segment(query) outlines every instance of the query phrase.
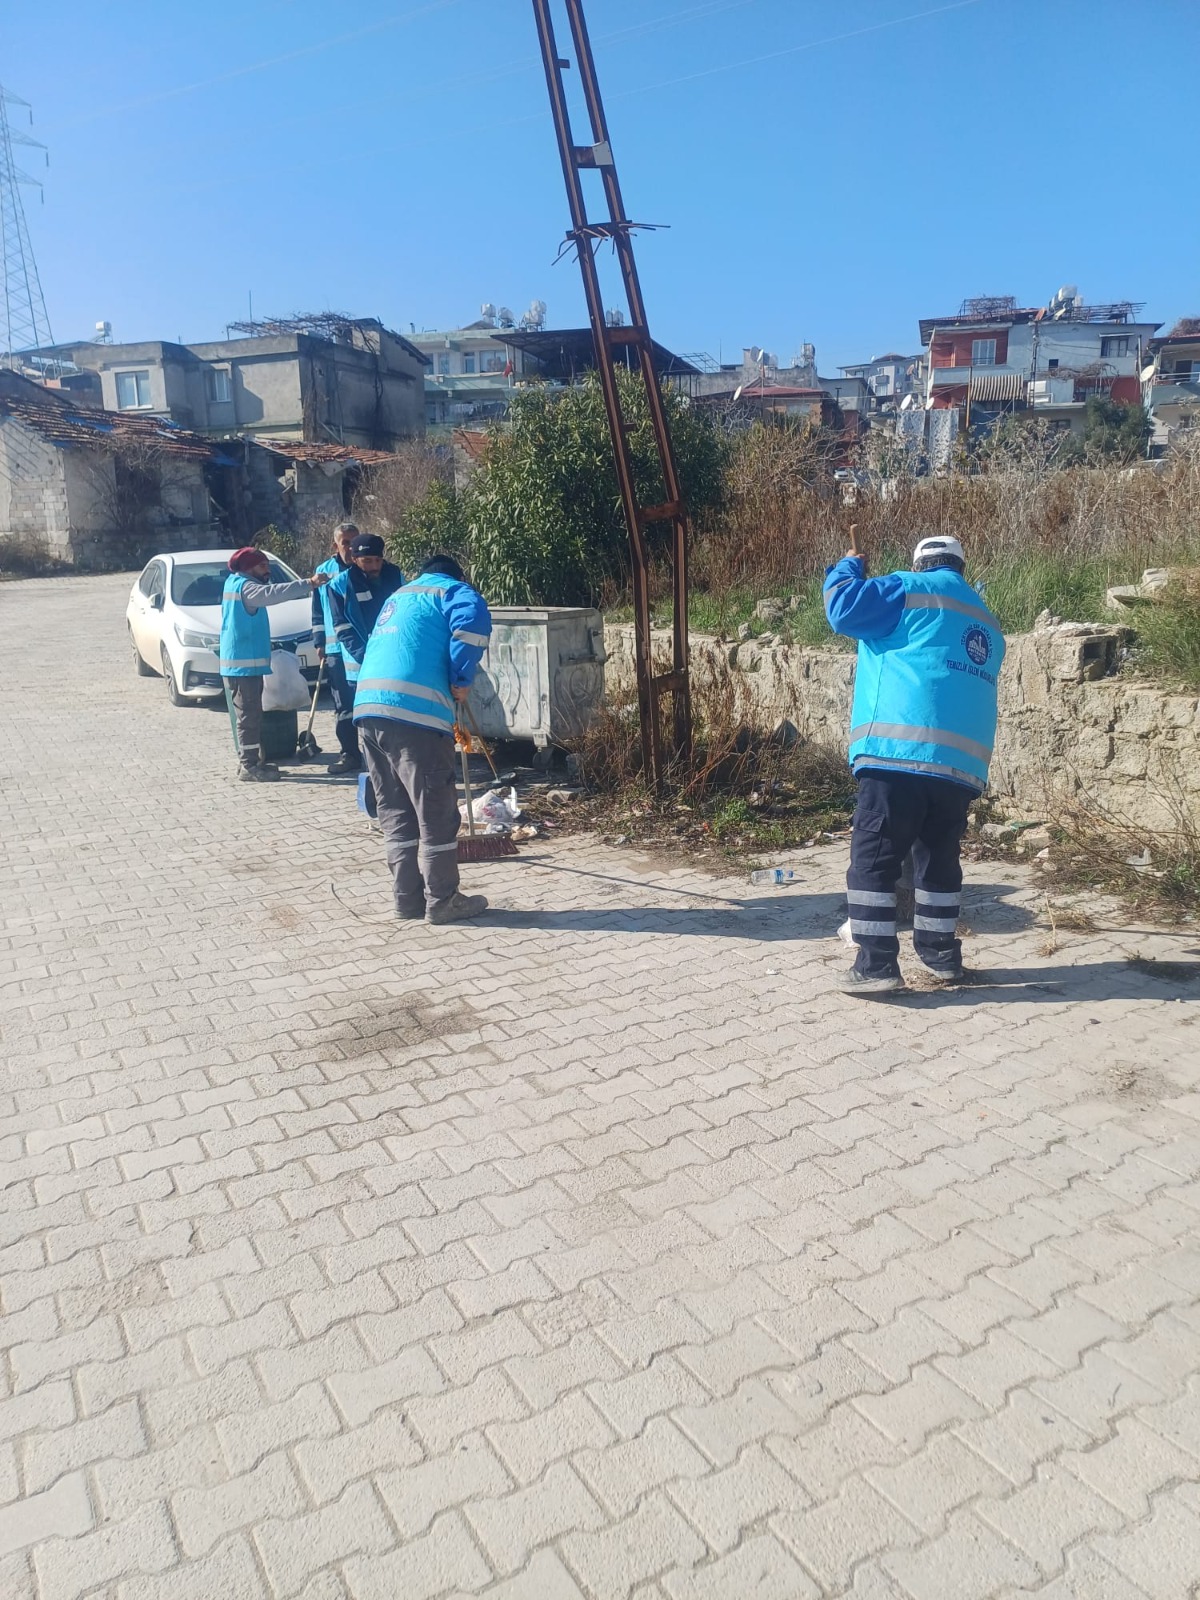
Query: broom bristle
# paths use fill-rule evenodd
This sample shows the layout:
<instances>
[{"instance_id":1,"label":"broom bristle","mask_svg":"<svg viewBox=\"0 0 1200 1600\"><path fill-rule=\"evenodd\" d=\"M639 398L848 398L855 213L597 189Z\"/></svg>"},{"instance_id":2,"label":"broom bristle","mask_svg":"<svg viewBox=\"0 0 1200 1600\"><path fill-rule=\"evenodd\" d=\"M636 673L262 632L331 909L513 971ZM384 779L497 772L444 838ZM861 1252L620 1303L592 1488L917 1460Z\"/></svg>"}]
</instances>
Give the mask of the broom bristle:
<instances>
[{"instance_id":1,"label":"broom bristle","mask_svg":"<svg viewBox=\"0 0 1200 1600\"><path fill-rule=\"evenodd\" d=\"M477 862L519 855L518 849L514 841L506 835L487 835L474 838L458 839L457 858L459 863Z\"/></svg>"}]
</instances>

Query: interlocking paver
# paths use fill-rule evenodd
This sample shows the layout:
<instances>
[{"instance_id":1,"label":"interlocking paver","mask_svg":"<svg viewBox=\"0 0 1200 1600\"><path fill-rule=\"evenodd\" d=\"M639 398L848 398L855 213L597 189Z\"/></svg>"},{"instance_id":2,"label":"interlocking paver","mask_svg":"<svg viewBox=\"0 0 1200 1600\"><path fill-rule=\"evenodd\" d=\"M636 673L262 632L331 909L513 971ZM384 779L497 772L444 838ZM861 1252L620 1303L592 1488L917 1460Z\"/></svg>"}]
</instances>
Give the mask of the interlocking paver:
<instances>
[{"instance_id":1,"label":"interlocking paver","mask_svg":"<svg viewBox=\"0 0 1200 1600\"><path fill-rule=\"evenodd\" d=\"M753 1597L757 1600L816 1600L821 1592L778 1541L768 1534L761 1534L746 1539L737 1549L687 1573L666 1575L662 1583L672 1600L731 1600L735 1597Z\"/></svg>"},{"instance_id":2,"label":"interlocking paver","mask_svg":"<svg viewBox=\"0 0 1200 1600\"><path fill-rule=\"evenodd\" d=\"M169 708L158 683L128 673L120 620L129 578L70 578L4 587L26 609L25 643L0 715L20 780L0 787L3 1061L0 1067L0 1591L19 1600L334 1600L481 1594L500 1600L725 1600L750 1594L866 1600L1003 1600L1034 1589L1047 1600L1182 1600L1200 1565L1200 1389L1200 1084L1195 995L1127 964L1145 941L1113 923L1046 956L1028 874L993 862L967 866L970 963L1026 976L867 1008L832 991L843 845L806 854L804 888L779 894L573 838L523 861L471 868L497 909L479 925L436 931L390 921L381 853L342 786L291 781L251 795L232 782L225 717ZM1110 1068L1152 1061L1155 1095L1123 1095ZM1152 953L1186 962L1189 942L1160 934ZM36 751L22 706L41 694Z\"/></svg>"},{"instance_id":3,"label":"interlocking paver","mask_svg":"<svg viewBox=\"0 0 1200 1600\"><path fill-rule=\"evenodd\" d=\"M904 1594L915 1600L983 1600L1018 1589L1023 1592L1040 1580L1032 1562L967 1511L952 1519L949 1529L935 1539L911 1549L890 1551L880 1559L882 1567L900 1581Z\"/></svg>"},{"instance_id":4,"label":"interlocking paver","mask_svg":"<svg viewBox=\"0 0 1200 1600\"><path fill-rule=\"evenodd\" d=\"M866 1557L881 1551L894 1551L919 1544L921 1536L917 1528L905 1519L886 1498L861 1479L852 1478L835 1498L803 1512L784 1512L770 1518L768 1526L828 1593L836 1593L850 1582L854 1567Z\"/></svg>"},{"instance_id":5,"label":"interlocking paver","mask_svg":"<svg viewBox=\"0 0 1200 1600\"><path fill-rule=\"evenodd\" d=\"M295 1509L288 1504L277 1505L269 1517L259 1520L252 1534L274 1593L283 1596L297 1595L313 1572L347 1556L379 1555L395 1546L395 1534L373 1489L365 1483L351 1485L337 1501L283 1520L279 1515Z\"/></svg>"},{"instance_id":6,"label":"interlocking paver","mask_svg":"<svg viewBox=\"0 0 1200 1600\"><path fill-rule=\"evenodd\" d=\"M506 1574L524 1566L535 1548L574 1530L602 1528L608 1517L566 1462L553 1464L538 1483L496 1499L475 1499L465 1507L465 1515L495 1570Z\"/></svg>"}]
</instances>

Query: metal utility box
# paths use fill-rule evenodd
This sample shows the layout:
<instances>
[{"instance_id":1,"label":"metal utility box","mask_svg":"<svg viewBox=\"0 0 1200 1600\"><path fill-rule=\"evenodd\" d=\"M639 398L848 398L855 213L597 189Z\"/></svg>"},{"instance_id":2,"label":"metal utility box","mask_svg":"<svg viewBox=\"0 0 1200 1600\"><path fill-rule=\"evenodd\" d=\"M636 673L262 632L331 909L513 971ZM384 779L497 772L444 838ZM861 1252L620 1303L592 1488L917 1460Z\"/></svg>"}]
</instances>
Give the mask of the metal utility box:
<instances>
[{"instance_id":1,"label":"metal utility box","mask_svg":"<svg viewBox=\"0 0 1200 1600\"><path fill-rule=\"evenodd\" d=\"M482 735L494 739L531 739L539 748L575 737L584 731L603 698L605 658L602 615L597 609L566 607L493 607L493 632L471 691L470 706Z\"/></svg>"}]
</instances>

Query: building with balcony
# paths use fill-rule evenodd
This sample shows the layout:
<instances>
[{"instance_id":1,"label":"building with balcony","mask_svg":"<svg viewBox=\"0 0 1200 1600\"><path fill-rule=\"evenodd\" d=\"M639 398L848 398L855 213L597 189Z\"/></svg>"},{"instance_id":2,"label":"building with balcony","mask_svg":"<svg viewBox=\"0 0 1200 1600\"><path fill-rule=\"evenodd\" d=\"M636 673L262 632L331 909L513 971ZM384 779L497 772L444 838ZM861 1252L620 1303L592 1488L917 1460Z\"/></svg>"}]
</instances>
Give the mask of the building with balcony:
<instances>
[{"instance_id":1,"label":"building with balcony","mask_svg":"<svg viewBox=\"0 0 1200 1600\"><path fill-rule=\"evenodd\" d=\"M529 383L561 388L574 386L596 367L594 339L590 328L552 329L544 328L545 304L536 300L518 322L503 308L497 314L488 306L482 318L458 330L413 332L409 337L430 363L424 382L427 427L448 438L454 430L470 430L507 417L513 393ZM693 362L651 341L658 376L692 393L702 373ZM636 368L639 357L631 341L618 352L617 361ZM620 341L620 324L613 324L613 341Z\"/></svg>"},{"instance_id":2,"label":"building with balcony","mask_svg":"<svg viewBox=\"0 0 1200 1600\"><path fill-rule=\"evenodd\" d=\"M923 354L907 356L895 353L886 353L866 362L839 367L845 378L862 380L870 393L870 408L872 412L889 412L897 409L905 396L921 393L923 380Z\"/></svg>"},{"instance_id":3,"label":"building with balcony","mask_svg":"<svg viewBox=\"0 0 1200 1600\"><path fill-rule=\"evenodd\" d=\"M925 407L932 410L955 409L962 429L976 433L987 430L1005 413L1029 409L1065 427L1080 428L1087 399L1099 395L1124 403L1140 403L1142 395L1140 376L1150 339L1160 325L1137 320L1140 305L1130 302L1087 305L1073 287L1060 289L1045 308L1019 308L1012 297L980 297L964 301L955 315L922 319L919 326L925 351Z\"/></svg>"},{"instance_id":4,"label":"building with balcony","mask_svg":"<svg viewBox=\"0 0 1200 1600\"><path fill-rule=\"evenodd\" d=\"M506 416L514 384L524 374L524 358L506 348L502 337L516 325L507 314L502 327L494 310L488 306L489 314L460 328L448 330L425 330L410 333L410 340L429 362L424 381L425 426L446 434L456 428L476 428Z\"/></svg>"},{"instance_id":5,"label":"building with balcony","mask_svg":"<svg viewBox=\"0 0 1200 1600\"><path fill-rule=\"evenodd\" d=\"M1183 431L1200 423L1200 317L1181 319L1167 334L1150 339L1147 346L1148 363L1142 374L1143 403L1149 411L1153 428L1151 447L1159 453Z\"/></svg>"}]
</instances>

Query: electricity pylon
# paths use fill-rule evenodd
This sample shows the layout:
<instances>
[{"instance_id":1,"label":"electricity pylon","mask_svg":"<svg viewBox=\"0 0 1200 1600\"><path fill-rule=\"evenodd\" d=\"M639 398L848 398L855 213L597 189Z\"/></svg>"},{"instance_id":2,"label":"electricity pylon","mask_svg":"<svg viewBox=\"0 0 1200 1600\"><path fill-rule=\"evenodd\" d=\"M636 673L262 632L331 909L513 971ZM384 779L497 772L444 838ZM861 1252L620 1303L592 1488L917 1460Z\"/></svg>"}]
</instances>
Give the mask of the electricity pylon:
<instances>
[{"instance_id":1,"label":"electricity pylon","mask_svg":"<svg viewBox=\"0 0 1200 1600\"><path fill-rule=\"evenodd\" d=\"M13 145L23 145L44 151L45 147L25 134L12 129L7 108L29 104L0 85L0 298L0 339L3 345L0 360L13 367L15 352L52 345L52 336L44 298L29 237L20 190L21 184L35 184L40 189L40 182L16 166Z\"/></svg>"}]
</instances>

